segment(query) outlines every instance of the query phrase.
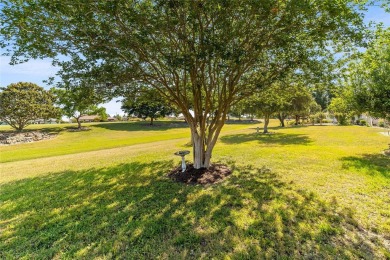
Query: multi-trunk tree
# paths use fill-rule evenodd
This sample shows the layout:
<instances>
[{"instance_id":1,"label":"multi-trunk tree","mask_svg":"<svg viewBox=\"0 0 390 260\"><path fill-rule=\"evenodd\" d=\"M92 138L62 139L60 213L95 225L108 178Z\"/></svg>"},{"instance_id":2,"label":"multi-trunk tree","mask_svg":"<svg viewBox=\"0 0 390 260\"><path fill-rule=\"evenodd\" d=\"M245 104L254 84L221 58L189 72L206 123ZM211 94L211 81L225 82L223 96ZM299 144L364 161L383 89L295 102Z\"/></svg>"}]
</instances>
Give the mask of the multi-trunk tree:
<instances>
[{"instance_id":1,"label":"multi-trunk tree","mask_svg":"<svg viewBox=\"0 0 390 260\"><path fill-rule=\"evenodd\" d=\"M212 153L231 106L293 70L302 69L334 49L349 45L352 40L361 40L364 31L362 18L354 1L340 0L309 1L305 0L284 1L270 0L249 1L235 0L147 0L131 1L125 0L103 1L84 0L64 1L33 1L3 0L0 13L2 42L12 42L12 60L45 57L55 58L59 54L66 55L70 60L58 63L63 69L61 75L64 80L76 78L92 78L101 83L107 82L118 89L129 83L146 85L154 89L181 110L191 130L195 168L209 167Z\"/></svg>"}]
</instances>

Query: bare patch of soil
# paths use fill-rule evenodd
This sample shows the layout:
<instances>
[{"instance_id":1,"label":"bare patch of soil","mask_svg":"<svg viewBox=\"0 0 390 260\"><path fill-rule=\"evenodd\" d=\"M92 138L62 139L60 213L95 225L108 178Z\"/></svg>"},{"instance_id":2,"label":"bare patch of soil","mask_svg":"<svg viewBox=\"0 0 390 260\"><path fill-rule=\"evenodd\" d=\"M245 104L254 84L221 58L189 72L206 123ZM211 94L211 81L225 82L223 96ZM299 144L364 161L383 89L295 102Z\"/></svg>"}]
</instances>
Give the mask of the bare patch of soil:
<instances>
[{"instance_id":1,"label":"bare patch of soil","mask_svg":"<svg viewBox=\"0 0 390 260\"><path fill-rule=\"evenodd\" d=\"M225 165L221 164L213 164L208 168L195 169L192 164L187 164L187 168L185 172L182 172L181 166L174 169L167 176L175 181L184 183L189 184L199 184L203 185L216 183L221 181L225 178L231 174L231 170Z\"/></svg>"}]
</instances>

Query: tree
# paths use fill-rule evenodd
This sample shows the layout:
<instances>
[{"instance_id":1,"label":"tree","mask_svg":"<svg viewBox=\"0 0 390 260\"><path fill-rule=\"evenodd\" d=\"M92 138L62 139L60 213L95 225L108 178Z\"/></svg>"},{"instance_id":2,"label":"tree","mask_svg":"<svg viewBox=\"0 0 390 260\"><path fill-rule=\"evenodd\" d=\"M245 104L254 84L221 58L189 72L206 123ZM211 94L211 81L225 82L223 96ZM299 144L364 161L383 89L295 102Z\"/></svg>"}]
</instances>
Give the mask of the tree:
<instances>
[{"instance_id":1,"label":"tree","mask_svg":"<svg viewBox=\"0 0 390 260\"><path fill-rule=\"evenodd\" d=\"M122 121L123 119L123 117L121 115L117 114L116 113L113 117L117 119L118 121Z\"/></svg>"},{"instance_id":2,"label":"tree","mask_svg":"<svg viewBox=\"0 0 390 260\"><path fill-rule=\"evenodd\" d=\"M87 109L85 113L88 115L98 115L99 119L99 121L107 121L109 115L108 115L105 107L99 107L96 105L92 105Z\"/></svg>"},{"instance_id":3,"label":"tree","mask_svg":"<svg viewBox=\"0 0 390 260\"><path fill-rule=\"evenodd\" d=\"M353 1L343 0L336 1L332 0L314 1L299 0L293 1L189 0L93 1L89 0L26 2L15 0L5 0L0 13L2 42L13 42L12 61L17 62L19 57L24 60L29 58L48 57L55 58L57 54L67 55L71 60L57 63L63 68L61 75L63 80L92 78L101 83L109 82L120 91L126 85L134 83L152 87L181 110L189 125L193 144L194 168L209 167L212 153L231 106L270 84L290 71L304 68L315 62L320 62L320 57L330 54L330 50L350 45L351 40L360 41L363 37L363 22Z\"/></svg>"},{"instance_id":4,"label":"tree","mask_svg":"<svg viewBox=\"0 0 390 260\"><path fill-rule=\"evenodd\" d=\"M126 97L122 102L122 110L130 115L132 114L142 119L151 118L150 125L154 125L153 124L154 119L168 115L174 112L174 108L165 100L161 96L160 94L153 90L145 88L142 88L142 90L138 91L131 96Z\"/></svg>"},{"instance_id":5,"label":"tree","mask_svg":"<svg viewBox=\"0 0 390 260\"><path fill-rule=\"evenodd\" d=\"M290 107L289 107L292 114L294 115L295 119L295 125L298 125L299 123L300 118L304 118L310 115L310 106L314 101L312 95L307 88L301 86L295 85L294 87L293 94L291 97Z\"/></svg>"},{"instance_id":6,"label":"tree","mask_svg":"<svg viewBox=\"0 0 390 260\"><path fill-rule=\"evenodd\" d=\"M43 88L33 83L23 82L9 84L6 88L1 88L0 97L0 118L3 120L16 130L21 131L32 122L30 121L40 118L47 119L51 117L58 117L58 112L53 105L54 101L54 96Z\"/></svg>"},{"instance_id":7,"label":"tree","mask_svg":"<svg viewBox=\"0 0 390 260\"><path fill-rule=\"evenodd\" d=\"M232 106L231 107L229 111L229 115L230 114L235 117L238 117L238 120L241 121L241 117L245 114L244 113L246 102L246 100L241 100L241 101Z\"/></svg>"},{"instance_id":8,"label":"tree","mask_svg":"<svg viewBox=\"0 0 390 260\"><path fill-rule=\"evenodd\" d=\"M305 86L295 83L290 83L287 85L285 85L284 90L279 90L280 99L280 107L277 116L281 123L281 126L284 127L285 126L284 121L286 117L290 115L294 115L296 120L295 125L297 125L300 118L303 117L309 116L310 112L311 105L314 101L309 91Z\"/></svg>"},{"instance_id":9,"label":"tree","mask_svg":"<svg viewBox=\"0 0 390 260\"><path fill-rule=\"evenodd\" d=\"M101 103L104 99L100 96L96 92L93 86L75 86L71 88L67 87L59 88L52 88L51 90L56 97L56 103L61 109L62 113L66 116L70 118L75 118L78 125L78 129L81 129L81 124L80 119L82 115L89 114L96 114L97 107L96 104Z\"/></svg>"},{"instance_id":10,"label":"tree","mask_svg":"<svg viewBox=\"0 0 390 260\"><path fill-rule=\"evenodd\" d=\"M321 112L322 108L320 104L316 103L316 101L312 100L314 101L310 103L309 108L309 117L313 125L314 125L317 120L320 122L320 126L322 124L322 120L325 118L325 114Z\"/></svg>"},{"instance_id":11,"label":"tree","mask_svg":"<svg viewBox=\"0 0 390 260\"><path fill-rule=\"evenodd\" d=\"M330 104L328 108L330 112L334 115L340 125L346 125L349 123L348 120L350 118L355 114L355 111L351 101L351 93L347 91L345 91L340 95L332 99Z\"/></svg>"},{"instance_id":12,"label":"tree","mask_svg":"<svg viewBox=\"0 0 390 260\"><path fill-rule=\"evenodd\" d=\"M254 104L254 107L257 108L258 113L264 117L264 126L263 133L268 133L268 127L271 116L275 113L282 110L287 102L285 98L288 92L284 90L281 84L275 84L270 87L265 89L251 98L251 103Z\"/></svg>"},{"instance_id":13,"label":"tree","mask_svg":"<svg viewBox=\"0 0 390 260\"><path fill-rule=\"evenodd\" d=\"M377 37L362 56L359 62L351 65L349 77L349 84L353 86L353 100L354 104L360 111L369 113L373 116L379 117L390 120L390 28L384 31L380 30L377 33Z\"/></svg>"}]
</instances>

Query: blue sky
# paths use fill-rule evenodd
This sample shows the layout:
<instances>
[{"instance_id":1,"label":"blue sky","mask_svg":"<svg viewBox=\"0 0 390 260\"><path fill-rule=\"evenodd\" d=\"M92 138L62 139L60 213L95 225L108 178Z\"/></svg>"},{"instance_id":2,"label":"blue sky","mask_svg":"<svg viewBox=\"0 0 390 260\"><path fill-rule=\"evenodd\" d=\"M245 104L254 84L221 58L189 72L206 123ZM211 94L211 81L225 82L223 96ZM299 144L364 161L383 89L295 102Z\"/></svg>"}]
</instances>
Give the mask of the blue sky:
<instances>
[{"instance_id":1,"label":"blue sky","mask_svg":"<svg viewBox=\"0 0 390 260\"><path fill-rule=\"evenodd\" d=\"M12 83L15 83L21 81L28 82L32 82L37 84L43 87L48 88L43 81L55 75L58 69L52 66L50 59L36 60L31 60L26 63L11 66L9 64L10 58L5 56L0 56L0 86L4 87ZM370 21L374 21L378 23L383 23L385 27L390 27L390 13L386 13L379 7L370 7L365 17L365 21L368 23ZM120 108L120 103L116 102L118 100L115 99L110 102L102 105L107 108L107 113L111 115L119 114L123 114Z\"/></svg>"}]
</instances>

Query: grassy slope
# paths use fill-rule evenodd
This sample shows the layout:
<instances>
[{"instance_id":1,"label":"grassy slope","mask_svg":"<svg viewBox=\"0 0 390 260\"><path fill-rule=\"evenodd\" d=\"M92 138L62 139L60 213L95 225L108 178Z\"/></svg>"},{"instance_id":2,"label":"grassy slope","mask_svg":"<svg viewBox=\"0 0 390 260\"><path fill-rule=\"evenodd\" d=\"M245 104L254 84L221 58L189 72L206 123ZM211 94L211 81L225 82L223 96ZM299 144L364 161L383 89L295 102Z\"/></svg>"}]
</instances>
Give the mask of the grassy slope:
<instances>
[{"instance_id":1,"label":"grassy slope","mask_svg":"<svg viewBox=\"0 0 390 260\"><path fill-rule=\"evenodd\" d=\"M53 156L105 149L152 142L182 138L187 138L189 142L189 130L184 122L160 122L154 123L158 126L149 126L147 122L115 123L91 123L82 125L89 127L91 131L71 132L66 130L72 125L31 125L28 130L38 129L43 127L44 130L54 134L59 134L56 138L35 143L30 143L18 145L16 150L14 146L0 147L1 151L0 162L6 162ZM226 131L241 129L246 126L235 124L226 126ZM0 130L9 130L10 128L6 126L0 126Z\"/></svg>"},{"instance_id":2,"label":"grassy slope","mask_svg":"<svg viewBox=\"0 0 390 260\"><path fill-rule=\"evenodd\" d=\"M234 166L234 174L221 184L207 187L185 186L169 181L164 175L180 160L171 154L184 147L188 140L188 130L180 128L149 131L138 129L129 132L95 127L90 132L76 133L63 132L58 138L73 139L74 134L96 134L88 140L104 145L103 139L116 136L119 145L123 142L137 145L80 153L85 148L76 150L79 154L70 154L57 144L51 151L61 150L62 156L41 158L42 152L37 148L32 156L15 146L7 148L12 161L1 164L0 193L0 257L29 258L58 257L71 258L96 257L149 258L158 256L164 258L203 258L228 256L235 258L280 257L311 258L380 258L389 257L390 225L390 160L380 154L389 139L377 133L376 129L355 126L347 127L324 126L272 129L274 135L258 135L253 128L258 125L227 125L214 153L214 159ZM151 142L147 135L155 137ZM137 141L130 139L140 137ZM46 143L59 141L55 139ZM23 158L39 158L29 160Z\"/></svg>"},{"instance_id":3,"label":"grassy slope","mask_svg":"<svg viewBox=\"0 0 390 260\"><path fill-rule=\"evenodd\" d=\"M77 153L137 144L177 138L189 136L189 131L186 129L184 124L180 124L176 127L169 127L167 122L163 122L161 127L156 127L144 126L140 123L115 123L83 124L91 129L90 131L70 132L64 128L70 125L66 125L59 127L51 127L51 125L46 125L45 130L59 135L53 139L41 142L18 145L18 150L12 146L6 147L1 147L1 156L0 161L4 162L60 155ZM31 130L40 126L35 125L28 128Z\"/></svg>"}]
</instances>

